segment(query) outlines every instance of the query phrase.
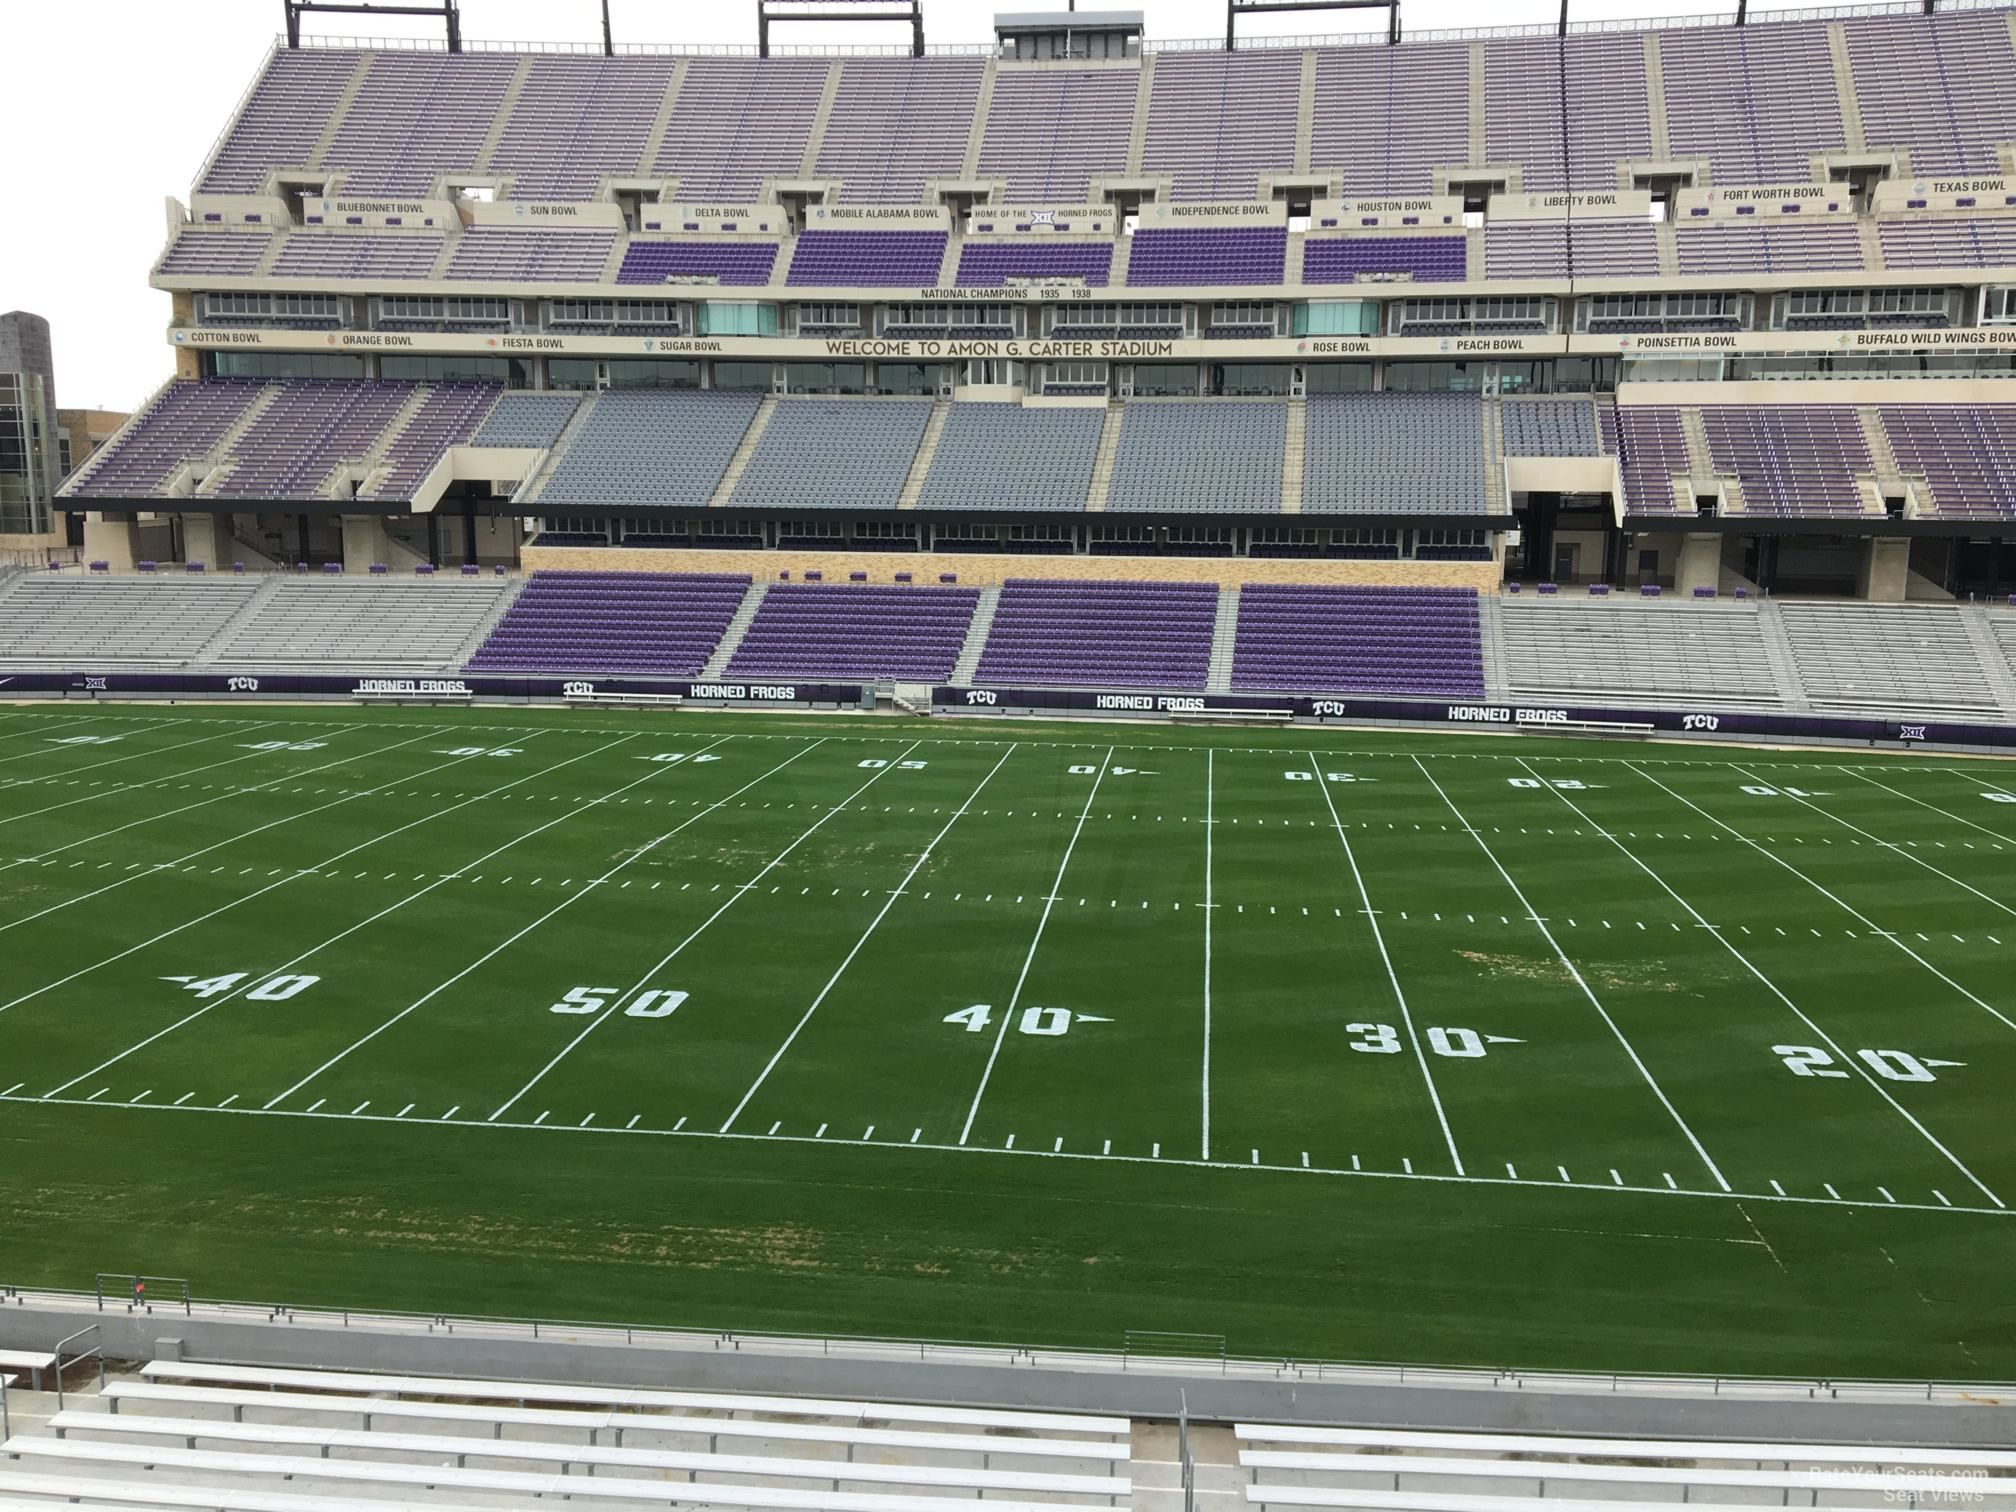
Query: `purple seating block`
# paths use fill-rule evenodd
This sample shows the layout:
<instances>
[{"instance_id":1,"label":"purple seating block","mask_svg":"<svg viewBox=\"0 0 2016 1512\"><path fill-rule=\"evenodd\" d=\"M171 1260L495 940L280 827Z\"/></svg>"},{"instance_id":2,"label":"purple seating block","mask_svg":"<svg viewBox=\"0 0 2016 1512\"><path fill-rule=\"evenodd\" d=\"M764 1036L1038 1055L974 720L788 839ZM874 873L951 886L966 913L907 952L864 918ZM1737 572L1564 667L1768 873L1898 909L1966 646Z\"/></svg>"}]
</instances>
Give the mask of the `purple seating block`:
<instances>
[{"instance_id":1,"label":"purple seating block","mask_svg":"<svg viewBox=\"0 0 2016 1512\"><path fill-rule=\"evenodd\" d=\"M1466 239L1460 234L1451 236L1311 237L1304 242L1303 275L1304 284L1353 283L1360 274L1407 273L1414 282L1463 281L1466 277Z\"/></svg>"},{"instance_id":2,"label":"purple seating block","mask_svg":"<svg viewBox=\"0 0 2016 1512\"><path fill-rule=\"evenodd\" d=\"M1104 286L1108 283L1113 246L1104 242L1077 242L1024 236L1001 242L969 241L962 246L955 284L961 287L999 287L1010 277L1079 277L1091 286Z\"/></svg>"},{"instance_id":3,"label":"purple seating block","mask_svg":"<svg viewBox=\"0 0 2016 1512\"><path fill-rule=\"evenodd\" d=\"M1485 691L1479 603L1474 590L1454 588L1248 584L1241 589L1231 684L1235 689L1481 697Z\"/></svg>"},{"instance_id":4,"label":"purple seating block","mask_svg":"<svg viewBox=\"0 0 2016 1512\"><path fill-rule=\"evenodd\" d=\"M1281 227L1211 227L1203 228L1151 228L1135 232L1126 276L1129 287L1278 284L1283 281L1287 231Z\"/></svg>"},{"instance_id":5,"label":"purple seating block","mask_svg":"<svg viewBox=\"0 0 2016 1512\"><path fill-rule=\"evenodd\" d=\"M798 238L786 282L793 286L878 286L923 288L936 286L946 247L946 233L938 231L848 231L808 230Z\"/></svg>"},{"instance_id":6,"label":"purple seating block","mask_svg":"<svg viewBox=\"0 0 2016 1512\"><path fill-rule=\"evenodd\" d=\"M807 573L807 583L772 585L729 664L728 672L737 677L817 677L941 681L951 675L978 602L979 590L866 584L866 572L849 572L849 582L829 585L812 581L819 574Z\"/></svg>"},{"instance_id":7,"label":"purple seating block","mask_svg":"<svg viewBox=\"0 0 2016 1512\"><path fill-rule=\"evenodd\" d=\"M1003 586L977 673L978 681L999 684L1202 688L1207 674L1218 600L1217 584L1009 579Z\"/></svg>"},{"instance_id":8,"label":"purple seating block","mask_svg":"<svg viewBox=\"0 0 2016 1512\"><path fill-rule=\"evenodd\" d=\"M746 575L538 571L530 580L469 662L468 669L688 676L700 671L728 626L750 583ZM466 575L480 570L466 565Z\"/></svg>"},{"instance_id":9,"label":"purple seating block","mask_svg":"<svg viewBox=\"0 0 2016 1512\"><path fill-rule=\"evenodd\" d=\"M627 247L616 281L621 284L661 284L670 276L717 277L723 286L759 286L769 284L778 248L775 243L751 242L725 238L712 241L680 241L632 240Z\"/></svg>"}]
</instances>

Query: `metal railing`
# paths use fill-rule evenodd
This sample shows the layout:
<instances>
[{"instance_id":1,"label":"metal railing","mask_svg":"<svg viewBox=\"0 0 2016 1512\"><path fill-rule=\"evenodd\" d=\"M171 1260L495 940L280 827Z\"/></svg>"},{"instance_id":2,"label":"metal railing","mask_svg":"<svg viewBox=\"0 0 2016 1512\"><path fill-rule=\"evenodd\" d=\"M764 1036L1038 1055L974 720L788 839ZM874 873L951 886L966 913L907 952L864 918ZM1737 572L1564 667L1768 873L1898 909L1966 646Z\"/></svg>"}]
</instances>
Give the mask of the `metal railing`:
<instances>
[{"instance_id":1,"label":"metal railing","mask_svg":"<svg viewBox=\"0 0 2016 1512\"><path fill-rule=\"evenodd\" d=\"M92 1324L58 1341L53 1348L56 1393L59 1414L64 1408L64 1374L66 1366L64 1351L67 1346L89 1335L99 1335L99 1339L90 1349L79 1351L70 1363L96 1358L98 1363L98 1383L101 1393L105 1385L106 1373L100 1325Z\"/></svg>"},{"instance_id":2,"label":"metal railing","mask_svg":"<svg viewBox=\"0 0 2016 1512\"><path fill-rule=\"evenodd\" d=\"M1670 1393L1764 1399L1975 1401L1984 1394L2016 1396L2016 1382L1811 1378L1476 1366L1209 1354L1186 1356L1129 1349L1126 1334L1118 1346L1017 1344L1000 1341L909 1339L870 1335L765 1333L662 1325L627 1325L596 1321L325 1308L278 1303L191 1299L183 1307L190 1318L302 1328L355 1328L535 1341L553 1339L714 1352L764 1352L773 1354L1117 1373L1177 1373L1237 1380L1439 1386L1444 1388L1620 1394ZM95 1291L0 1286L0 1305L44 1304L107 1308Z\"/></svg>"}]
</instances>

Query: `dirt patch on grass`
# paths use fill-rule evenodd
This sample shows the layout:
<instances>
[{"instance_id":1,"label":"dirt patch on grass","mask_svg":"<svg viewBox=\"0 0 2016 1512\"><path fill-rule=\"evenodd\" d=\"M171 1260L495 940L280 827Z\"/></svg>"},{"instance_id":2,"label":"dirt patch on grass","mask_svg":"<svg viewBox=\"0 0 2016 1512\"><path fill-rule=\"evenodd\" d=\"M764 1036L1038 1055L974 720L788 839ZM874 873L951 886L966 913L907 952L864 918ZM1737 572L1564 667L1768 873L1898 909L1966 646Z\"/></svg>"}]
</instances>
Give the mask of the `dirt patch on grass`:
<instances>
[{"instance_id":1,"label":"dirt patch on grass","mask_svg":"<svg viewBox=\"0 0 2016 1512\"><path fill-rule=\"evenodd\" d=\"M1457 955L1485 969L1481 974L1495 978L1509 978L1573 986L1576 977L1560 959L1545 960L1514 954L1469 950L1458 950ZM1667 976L1668 967L1662 962L1652 961L1632 966L1583 964L1581 968L1583 979L1594 987L1608 991L1637 990L1677 993L1683 990L1681 983Z\"/></svg>"}]
</instances>

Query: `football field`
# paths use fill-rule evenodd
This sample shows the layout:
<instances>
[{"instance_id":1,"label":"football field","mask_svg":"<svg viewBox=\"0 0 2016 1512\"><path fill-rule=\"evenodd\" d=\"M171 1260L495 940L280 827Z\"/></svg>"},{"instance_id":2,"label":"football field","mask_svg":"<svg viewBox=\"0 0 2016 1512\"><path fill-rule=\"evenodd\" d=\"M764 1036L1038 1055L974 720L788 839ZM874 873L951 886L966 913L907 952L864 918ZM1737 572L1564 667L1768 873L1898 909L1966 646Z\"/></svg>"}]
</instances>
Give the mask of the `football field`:
<instances>
[{"instance_id":1,"label":"football field","mask_svg":"<svg viewBox=\"0 0 2016 1512\"><path fill-rule=\"evenodd\" d=\"M2016 1379L2016 769L1987 761L1338 730L1210 729L599 711L50 707L0 709L0 1283L90 1286L95 1271L187 1276L199 1296L683 1325L1118 1347L1130 1329L1221 1335L1232 1353L1578 1368Z\"/></svg>"}]
</instances>

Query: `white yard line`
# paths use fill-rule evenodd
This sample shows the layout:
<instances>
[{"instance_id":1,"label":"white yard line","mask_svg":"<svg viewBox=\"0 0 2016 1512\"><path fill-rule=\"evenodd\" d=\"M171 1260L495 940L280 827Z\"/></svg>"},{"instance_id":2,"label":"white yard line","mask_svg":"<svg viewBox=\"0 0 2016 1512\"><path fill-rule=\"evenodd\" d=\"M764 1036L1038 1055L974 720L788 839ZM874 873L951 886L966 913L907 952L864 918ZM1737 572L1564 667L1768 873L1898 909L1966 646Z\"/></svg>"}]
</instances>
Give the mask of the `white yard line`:
<instances>
[{"instance_id":1,"label":"white yard line","mask_svg":"<svg viewBox=\"0 0 2016 1512\"><path fill-rule=\"evenodd\" d=\"M2016 844L2016 838L1962 817L1936 805L1898 790L1859 771L1850 771L1850 775L1914 804L1982 833L2003 844ZM2000 791L2004 789L1994 788L1987 790ZM1974 782L1980 779L1968 778Z\"/></svg>"},{"instance_id":2,"label":"white yard line","mask_svg":"<svg viewBox=\"0 0 2016 1512\"><path fill-rule=\"evenodd\" d=\"M1457 1175L1465 1175L1465 1168L1427 1059L1411 1015L1411 1009L1393 963L1379 919L1327 782L1320 757L1312 754L1310 758L1312 775L1324 798L1332 826L1339 838L1376 946L1381 957L1392 993Z\"/></svg>"},{"instance_id":3,"label":"white yard line","mask_svg":"<svg viewBox=\"0 0 2016 1512\"><path fill-rule=\"evenodd\" d=\"M655 850L666 841L715 811L824 742L824 737L814 740L740 789L702 807L678 825L666 830L579 890L568 894L562 901L449 977L264 1104L269 1109L298 1091L447 990L581 900L594 894L598 886Z\"/></svg>"},{"instance_id":4,"label":"white yard line","mask_svg":"<svg viewBox=\"0 0 2016 1512\"><path fill-rule=\"evenodd\" d=\"M2016 1024L2007 1015L1961 985L1920 955L1895 932L1883 930L1856 908L1772 850L1760 844L1647 772L1633 764L1632 770L1645 779L1803 882L1862 924L1866 931L1884 939L1955 991L2014 1031Z\"/></svg>"},{"instance_id":5,"label":"white yard line","mask_svg":"<svg viewBox=\"0 0 2016 1512\"><path fill-rule=\"evenodd\" d=\"M1464 816L1418 756L1413 761L1465 831L1470 834L1519 902L1527 918L1533 922L1597 1014L1598 1014L1722 1191L1732 1190L1726 1178L1644 1063L1637 1052L1514 879L1499 860L1479 830Z\"/></svg>"},{"instance_id":6,"label":"white yard line","mask_svg":"<svg viewBox=\"0 0 2016 1512\"><path fill-rule=\"evenodd\" d=\"M657 767L599 799L570 807L560 815L512 839L418 889L367 918L327 938L276 967L252 976L183 1017L46 1094L54 1095L144 1049L198 1019L286 973L322 951L400 911L435 890L466 875L495 856L648 781L669 767ZM433 817L446 815L594 756L600 755L638 737L634 735L621 737L434 812Z\"/></svg>"},{"instance_id":7,"label":"white yard line","mask_svg":"<svg viewBox=\"0 0 2016 1512\"><path fill-rule=\"evenodd\" d=\"M0 1005L0 1014L36 997L148 948L160 942L296 881L303 875L309 875L370 847L426 823L435 814L431 812L399 826L383 832L307 867L293 870L278 880L223 904L202 915L167 929L133 946L81 968L60 979L28 992ZM324 805L295 814L217 843L205 850L213 850L247 836L358 798L371 796L377 792L415 779L411 776L401 776L371 789L367 789ZM432 770L441 771L481 757L466 755ZM124 883L115 883L97 891L103 893ZM68 902L42 912L54 912L58 908L71 906ZM0 927L4 929L29 920L23 919ZM69 902L75 903L98 894L94 893ZM133 874L135 878L150 874L144 870ZM186 860L206 852L200 851L181 859ZM415 739L433 738L430 734Z\"/></svg>"},{"instance_id":8,"label":"white yard line","mask_svg":"<svg viewBox=\"0 0 2016 1512\"><path fill-rule=\"evenodd\" d=\"M60 772L25 778L12 778L0 783L0 792L13 787L46 784L73 779L82 773L145 758L161 756L191 746L218 739L232 732L224 730L162 747L151 747L73 768L67 768ZM189 773L176 772L162 776L151 777L138 784L118 784L108 791L119 791L157 781L166 781L174 776L189 775ZM48 810L37 810L0 819L0 823L8 823ZM243 728L252 729L271 728L277 721L265 721ZM196 768L191 771L209 770L207 766ZM231 758L231 760L243 760L247 757ZM219 762L209 766L226 764Z\"/></svg>"},{"instance_id":9,"label":"white yard line","mask_svg":"<svg viewBox=\"0 0 2016 1512\"><path fill-rule=\"evenodd\" d=\"M557 1136L718 1140L876 1150L900 1155L915 1152L1189 1168L1249 1176L1255 1171L1313 1179L1336 1178L1430 1183L1452 1186L1517 1188L1530 1192L1639 1196L1726 1202L1759 1202L1836 1208L1955 1214L2010 1220L2016 1216L2012 1210L1936 1203L1730 1191L1590 1181L1564 1184L1496 1177L1265 1163L1257 1167L1245 1161L1211 1161L1175 1156L1142 1156L1059 1150L1043 1145L947 1144L916 1139L900 1142L722 1131L702 1128L649 1128L563 1124L457 1118L459 1107L425 1123L388 1113L366 1114L262 1108L225 1105L102 1102L87 1098L42 1099L0 1096L0 1102L165 1114L202 1114L396 1124L412 1129L436 1126L528 1132Z\"/></svg>"},{"instance_id":10,"label":"white yard line","mask_svg":"<svg viewBox=\"0 0 2016 1512\"><path fill-rule=\"evenodd\" d=\"M37 863L83 845L87 845L140 826L220 802L303 779L315 773L358 761L370 760L425 739L436 738L433 732L427 732L363 754L354 752L319 765L137 819L17 861L0 866L0 873L17 866ZM156 872L178 867L242 839L398 784L392 781L363 793L354 793L243 831L163 863L149 864L106 886L53 905L19 919L0 923L0 933L99 896ZM438 771L472 758L462 758L431 770Z\"/></svg>"},{"instance_id":11,"label":"white yard line","mask_svg":"<svg viewBox=\"0 0 2016 1512\"><path fill-rule=\"evenodd\" d=\"M1982 1192L1998 1209L2005 1206L2004 1202L1865 1069L1859 1058L1849 1054L1728 938L1726 931L1710 926L1704 916L1652 867L1581 808L1567 792L1543 785L1643 872L1795 1016L1833 1053L1838 1063L1851 1069L1965 1178ZM1540 774L1528 764L1527 769L1537 778Z\"/></svg>"},{"instance_id":12,"label":"white yard line","mask_svg":"<svg viewBox=\"0 0 2016 1512\"><path fill-rule=\"evenodd\" d=\"M31 759L37 756L57 754L70 748L53 739L48 746L22 752L12 756L0 757L0 765ZM43 733L63 726L44 726L37 730L32 729L20 732L23 736ZM164 721L168 724L175 725L189 722L187 717ZM101 719L106 716L93 716L78 720L73 723L89 723L92 717ZM21 779L29 782L35 779Z\"/></svg>"},{"instance_id":13,"label":"white yard line","mask_svg":"<svg viewBox=\"0 0 2016 1512\"><path fill-rule=\"evenodd\" d=\"M960 1135L959 1144L966 1145L1008 1029L1020 1006L1021 994L1063 882L1064 875L1111 761L1115 747L1108 745L1047 896L1027 954L1023 962Z\"/></svg>"},{"instance_id":14,"label":"white yard line","mask_svg":"<svg viewBox=\"0 0 2016 1512\"><path fill-rule=\"evenodd\" d=\"M272 751L248 751L241 755L207 763L201 766L148 777L136 782L115 782L83 796L0 818L0 826L115 795L124 796L230 765L280 753ZM201 741L191 741L164 748L159 752L138 753L146 755L164 754ZM270 727L263 724L249 727L253 729ZM122 761L136 759L129 756L118 759Z\"/></svg>"},{"instance_id":15,"label":"white yard line","mask_svg":"<svg viewBox=\"0 0 2016 1512\"><path fill-rule=\"evenodd\" d=\"M891 910L960 818L964 815L1017 748L1012 744L926 846L896 889L892 890L881 908L741 1098L721 1126L721 1132L727 1132L763 1085Z\"/></svg>"},{"instance_id":16,"label":"white yard line","mask_svg":"<svg viewBox=\"0 0 2016 1512\"><path fill-rule=\"evenodd\" d=\"M19 739L109 717L99 713L74 714L50 724L34 722L45 717L39 710L33 713L21 714L10 713L0 717L0 723L19 723L21 728L0 734L0 741ZM4 689L0 689L0 695L4 695Z\"/></svg>"},{"instance_id":17,"label":"white yard line","mask_svg":"<svg viewBox=\"0 0 2016 1512\"><path fill-rule=\"evenodd\" d=\"M594 1031L620 1010L625 1002L649 987L653 978L749 893L757 889L763 878L837 814L843 811L886 774L899 768L897 764L921 743L921 739L908 745L902 754L875 770L874 774L838 804L827 807L817 820L774 856L745 883L732 890L728 899L633 983L527 1083L490 1115L489 1121L495 1121L540 1082Z\"/></svg>"},{"instance_id":18,"label":"white yard line","mask_svg":"<svg viewBox=\"0 0 2016 1512\"><path fill-rule=\"evenodd\" d=\"M1201 1158L1209 1161L1211 1130L1212 972L1212 935L1215 906L1213 891L1215 812L1215 753L1207 747L1207 778L1205 827L1205 852L1202 1009L1201 1110Z\"/></svg>"},{"instance_id":19,"label":"white yard line","mask_svg":"<svg viewBox=\"0 0 2016 1512\"><path fill-rule=\"evenodd\" d=\"M1780 793L1805 808L1923 868L1971 894L2006 914L2016 917L2016 909L1930 863L1911 850L1894 842L1887 841L1847 819L1781 787ZM1755 785L1765 785L1763 779L1740 767L1734 767L1736 771Z\"/></svg>"}]
</instances>

